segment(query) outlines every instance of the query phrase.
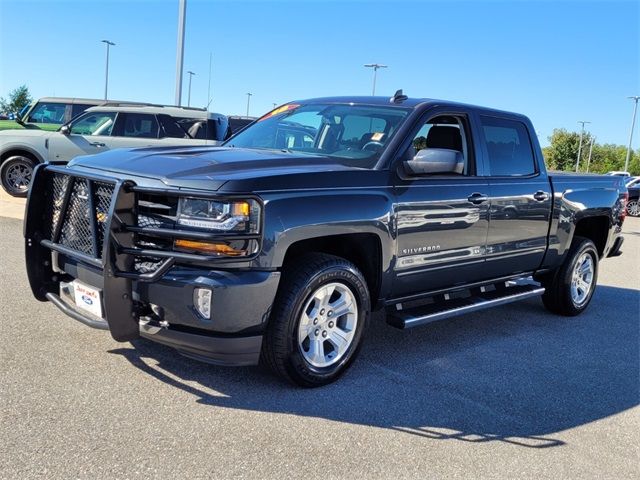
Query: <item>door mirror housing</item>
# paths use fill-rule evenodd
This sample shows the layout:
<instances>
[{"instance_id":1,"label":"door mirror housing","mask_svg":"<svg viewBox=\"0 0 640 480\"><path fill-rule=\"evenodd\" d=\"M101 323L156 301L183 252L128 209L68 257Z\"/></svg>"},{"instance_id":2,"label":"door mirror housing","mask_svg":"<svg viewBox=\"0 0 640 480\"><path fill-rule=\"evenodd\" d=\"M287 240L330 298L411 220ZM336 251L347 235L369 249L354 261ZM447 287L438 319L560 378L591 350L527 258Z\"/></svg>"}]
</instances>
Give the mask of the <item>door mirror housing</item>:
<instances>
[{"instance_id":1,"label":"door mirror housing","mask_svg":"<svg viewBox=\"0 0 640 480\"><path fill-rule=\"evenodd\" d=\"M440 148L430 148L419 150L412 160L404 161L405 171L410 175L441 174L462 174L464 169L464 157L460 151Z\"/></svg>"},{"instance_id":2,"label":"door mirror housing","mask_svg":"<svg viewBox=\"0 0 640 480\"><path fill-rule=\"evenodd\" d=\"M61 126L59 131L64 135L68 135L71 133L71 129L70 126L65 124L66 125Z\"/></svg>"}]
</instances>

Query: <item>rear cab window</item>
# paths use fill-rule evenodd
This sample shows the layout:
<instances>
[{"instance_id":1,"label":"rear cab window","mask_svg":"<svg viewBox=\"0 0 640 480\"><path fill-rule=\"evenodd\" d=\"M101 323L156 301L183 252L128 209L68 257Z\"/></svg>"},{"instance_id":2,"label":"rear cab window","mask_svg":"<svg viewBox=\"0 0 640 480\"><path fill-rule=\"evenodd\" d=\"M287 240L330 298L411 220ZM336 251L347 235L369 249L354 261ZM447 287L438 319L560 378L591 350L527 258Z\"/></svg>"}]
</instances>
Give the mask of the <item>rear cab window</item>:
<instances>
[{"instance_id":1,"label":"rear cab window","mask_svg":"<svg viewBox=\"0 0 640 480\"><path fill-rule=\"evenodd\" d=\"M480 115L481 128L487 152L489 172L491 176L525 176L537 174L537 167L528 130L525 124L516 120Z\"/></svg>"}]
</instances>

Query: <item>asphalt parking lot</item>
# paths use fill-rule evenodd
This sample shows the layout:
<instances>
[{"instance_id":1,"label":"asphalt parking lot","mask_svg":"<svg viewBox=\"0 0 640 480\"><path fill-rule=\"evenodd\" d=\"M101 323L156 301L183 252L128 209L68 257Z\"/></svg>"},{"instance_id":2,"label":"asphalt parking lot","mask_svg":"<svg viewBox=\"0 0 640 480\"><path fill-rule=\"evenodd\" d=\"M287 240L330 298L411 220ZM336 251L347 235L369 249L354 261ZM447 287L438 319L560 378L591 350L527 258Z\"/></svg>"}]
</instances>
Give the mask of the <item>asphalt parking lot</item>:
<instances>
[{"instance_id":1,"label":"asphalt parking lot","mask_svg":"<svg viewBox=\"0 0 640 480\"><path fill-rule=\"evenodd\" d=\"M360 358L342 380L323 389L305 390L289 387L258 368L217 368L184 358L167 348L144 341L122 344L114 342L107 332L90 329L59 313L53 305L33 300L24 271L21 221L0 217L0 386L1 426L0 478L132 478L136 477L209 478L640 478L640 335L639 331L640 277L640 219L628 219L623 256L602 262L599 285L588 313L576 318L560 318L546 312L538 299L437 323L411 331L399 331L385 325L379 315L373 322ZM20 216L21 204L10 207L4 196L0 202L0 216Z\"/></svg>"}]
</instances>

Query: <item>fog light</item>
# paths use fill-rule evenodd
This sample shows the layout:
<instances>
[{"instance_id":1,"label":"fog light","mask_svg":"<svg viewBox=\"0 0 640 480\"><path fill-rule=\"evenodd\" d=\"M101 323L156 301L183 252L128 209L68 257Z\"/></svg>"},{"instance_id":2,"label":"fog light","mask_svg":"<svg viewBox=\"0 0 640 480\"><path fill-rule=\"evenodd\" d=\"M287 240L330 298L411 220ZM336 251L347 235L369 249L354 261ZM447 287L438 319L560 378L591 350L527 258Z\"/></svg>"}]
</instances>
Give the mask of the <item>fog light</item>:
<instances>
[{"instance_id":1,"label":"fog light","mask_svg":"<svg viewBox=\"0 0 640 480\"><path fill-rule=\"evenodd\" d=\"M211 319L211 307L212 291L208 289L204 288L194 288L194 297L193 301L196 309L200 315L207 319Z\"/></svg>"}]
</instances>

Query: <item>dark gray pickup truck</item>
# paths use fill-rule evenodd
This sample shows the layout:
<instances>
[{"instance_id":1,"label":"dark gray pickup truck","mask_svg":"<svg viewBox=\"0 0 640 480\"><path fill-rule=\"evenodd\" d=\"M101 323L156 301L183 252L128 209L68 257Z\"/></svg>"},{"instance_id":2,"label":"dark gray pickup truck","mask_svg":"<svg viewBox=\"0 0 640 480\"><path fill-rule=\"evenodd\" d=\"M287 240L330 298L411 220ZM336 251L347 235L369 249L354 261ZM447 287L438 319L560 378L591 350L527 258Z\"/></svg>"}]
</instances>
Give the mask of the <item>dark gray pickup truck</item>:
<instances>
[{"instance_id":1,"label":"dark gray pickup truck","mask_svg":"<svg viewBox=\"0 0 640 480\"><path fill-rule=\"evenodd\" d=\"M549 310L564 315L577 315L587 308L595 289L600 260L620 253L620 232L625 213L626 190L620 177L547 173L536 136L528 118L517 114L443 101L407 98L399 90L392 98L366 97L326 98L293 102L274 110L228 140L221 148L150 148L112 151L76 159L67 166L41 165L35 172L24 229L27 273L36 299L51 302L71 317L90 326L109 330L116 341L129 341L140 336L170 346L185 355L215 364L248 365L261 361L292 382L305 386L319 386L335 380L355 360L372 311L385 308L389 325L406 328L539 295Z\"/></svg>"}]
</instances>

